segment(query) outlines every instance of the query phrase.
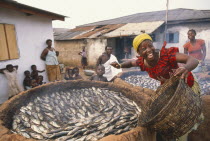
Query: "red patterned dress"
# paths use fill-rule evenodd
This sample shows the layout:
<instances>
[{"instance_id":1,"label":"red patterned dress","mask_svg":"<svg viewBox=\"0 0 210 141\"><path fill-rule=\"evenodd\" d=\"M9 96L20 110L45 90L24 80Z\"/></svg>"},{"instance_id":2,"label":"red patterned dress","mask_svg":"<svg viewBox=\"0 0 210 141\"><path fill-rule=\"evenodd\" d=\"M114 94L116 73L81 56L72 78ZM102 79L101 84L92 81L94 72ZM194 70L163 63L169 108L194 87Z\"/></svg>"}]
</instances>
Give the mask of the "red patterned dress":
<instances>
[{"instance_id":1,"label":"red patterned dress","mask_svg":"<svg viewBox=\"0 0 210 141\"><path fill-rule=\"evenodd\" d=\"M144 64L144 59L143 57L139 57L136 62L142 71L147 71L150 77L154 79L159 80L156 78L162 76L163 78L168 79L170 78L169 72L172 72L172 69L177 69L178 67L178 65L176 61L176 53L180 51L179 50L177 47L173 47L169 48L162 47L162 49L160 51L160 56L159 60L155 66L151 68L146 67ZM190 87L192 87L194 83L194 78L191 72L189 72L187 82ZM163 84L163 82L160 83Z\"/></svg>"}]
</instances>

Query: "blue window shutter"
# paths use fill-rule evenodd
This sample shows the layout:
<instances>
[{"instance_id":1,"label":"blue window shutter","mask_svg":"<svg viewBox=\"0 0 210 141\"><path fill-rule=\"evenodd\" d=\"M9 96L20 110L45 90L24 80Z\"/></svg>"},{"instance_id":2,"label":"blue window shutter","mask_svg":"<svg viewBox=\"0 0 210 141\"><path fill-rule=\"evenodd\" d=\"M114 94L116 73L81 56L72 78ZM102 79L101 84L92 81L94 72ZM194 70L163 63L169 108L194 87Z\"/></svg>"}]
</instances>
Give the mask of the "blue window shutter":
<instances>
[{"instance_id":1,"label":"blue window shutter","mask_svg":"<svg viewBox=\"0 0 210 141\"><path fill-rule=\"evenodd\" d=\"M174 35L174 43L179 43L179 32L175 32Z\"/></svg>"},{"instance_id":2,"label":"blue window shutter","mask_svg":"<svg viewBox=\"0 0 210 141\"><path fill-rule=\"evenodd\" d=\"M166 42L169 43L169 33L166 33Z\"/></svg>"}]
</instances>

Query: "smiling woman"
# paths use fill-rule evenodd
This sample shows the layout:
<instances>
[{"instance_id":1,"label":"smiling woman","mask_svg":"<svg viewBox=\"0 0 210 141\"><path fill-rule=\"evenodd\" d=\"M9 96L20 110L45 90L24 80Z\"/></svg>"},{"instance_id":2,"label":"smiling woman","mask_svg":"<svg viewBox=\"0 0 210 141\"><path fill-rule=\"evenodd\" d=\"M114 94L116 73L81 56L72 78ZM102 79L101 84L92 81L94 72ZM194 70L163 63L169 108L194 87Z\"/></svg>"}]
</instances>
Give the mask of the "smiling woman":
<instances>
[{"instance_id":1,"label":"smiling woman","mask_svg":"<svg viewBox=\"0 0 210 141\"><path fill-rule=\"evenodd\" d=\"M165 44L159 52L156 51L153 45L152 38L147 34L142 34L137 36L136 36L133 41L133 46L135 50L140 56L140 57L135 60L130 61L119 64L117 62L113 62L111 65L116 68L128 68L138 66L140 67L141 71L147 71L150 77L154 79L159 80L162 84L173 75L175 76L179 76L187 82L190 87L192 87L194 83L194 79L191 72L198 64L198 61L192 57L181 53L180 54L178 48L174 47L169 48L165 48ZM177 63L182 63L186 64L182 67L179 67Z\"/></svg>"}]
</instances>

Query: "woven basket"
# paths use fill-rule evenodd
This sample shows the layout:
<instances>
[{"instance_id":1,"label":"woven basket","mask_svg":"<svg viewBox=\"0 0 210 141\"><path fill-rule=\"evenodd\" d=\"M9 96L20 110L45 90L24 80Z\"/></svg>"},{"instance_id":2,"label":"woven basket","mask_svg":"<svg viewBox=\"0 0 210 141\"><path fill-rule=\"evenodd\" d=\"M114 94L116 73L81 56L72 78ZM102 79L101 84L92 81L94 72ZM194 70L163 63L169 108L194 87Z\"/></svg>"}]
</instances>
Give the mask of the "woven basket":
<instances>
[{"instance_id":1,"label":"woven basket","mask_svg":"<svg viewBox=\"0 0 210 141\"><path fill-rule=\"evenodd\" d=\"M173 77L170 79L165 83L156 91L157 95L159 95L154 101L150 107L148 111L148 112L140 117L139 123L141 126L145 126L150 127L161 133L165 138L170 139L179 137L183 135L189 131L194 125L197 121L201 113L201 100L199 95L195 94L191 88L185 83L183 79L180 79L176 77Z\"/></svg>"}]
</instances>

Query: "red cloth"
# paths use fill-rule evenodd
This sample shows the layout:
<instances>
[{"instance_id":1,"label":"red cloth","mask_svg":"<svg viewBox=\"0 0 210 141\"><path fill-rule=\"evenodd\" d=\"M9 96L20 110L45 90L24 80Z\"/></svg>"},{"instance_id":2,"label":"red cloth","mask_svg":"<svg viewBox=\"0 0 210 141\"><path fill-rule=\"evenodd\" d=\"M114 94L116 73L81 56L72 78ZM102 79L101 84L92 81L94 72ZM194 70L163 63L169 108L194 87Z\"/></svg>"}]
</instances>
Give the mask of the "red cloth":
<instances>
[{"instance_id":1,"label":"red cloth","mask_svg":"<svg viewBox=\"0 0 210 141\"><path fill-rule=\"evenodd\" d=\"M200 39L196 39L196 42L194 46L189 42L186 43L183 47L188 50L189 55L194 57L195 58L199 60L202 60L203 58L203 52L202 54L203 47L205 43L204 40Z\"/></svg>"},{"instance_id":2,"label":"red cloth","mask_svg":"<svg viewBox=\"0 0 210 141\"><path fill-rule=\"evenodd\" d=\"M139 56L136 62L141 69L141 71L147 71L150 77L154 79L158 80L157 77L163 76L161 77L168 79L170 78L169 72L172 72L172 69L177 69L178 67L178 65L176 61L176 53L179 52L179 51L177 47L173 47L166 49L164 46L160 51L160 57L158 62L155 67L149 68L144 65L144 58ZM191 72L189 72L188 77L188 78L187 82L190 87L192 87L194 83L194 78ZM163 84L163 82L160 83Z\"/></svg>"}]
</instances>

